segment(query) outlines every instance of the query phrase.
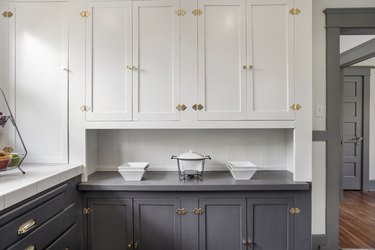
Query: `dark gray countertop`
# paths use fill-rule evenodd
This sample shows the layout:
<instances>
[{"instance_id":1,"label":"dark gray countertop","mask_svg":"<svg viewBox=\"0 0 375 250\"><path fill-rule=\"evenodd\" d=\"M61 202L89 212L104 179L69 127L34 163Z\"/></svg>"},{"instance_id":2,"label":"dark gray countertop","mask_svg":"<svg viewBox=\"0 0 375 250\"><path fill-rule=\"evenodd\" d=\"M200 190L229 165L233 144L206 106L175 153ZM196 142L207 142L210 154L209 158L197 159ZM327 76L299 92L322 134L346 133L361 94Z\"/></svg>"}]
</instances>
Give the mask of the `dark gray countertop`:
<instances>
[{"instance_id":1,"label":"dark gray countertop","mask_svg":"<svg viewBox=\"0 0 375 250\"><path fill-rule=\"evenodd\" d=\"M117 171L109 172L96 172L89 176L88 182L79 184L79 190L84 191L256 191L279 190L310 190L310 185L306 182L295 182L291 173L287 171L257 171L251 180L245 181L235 181L228 171L210 171L205 172L203 181L190 180L185 182L179 181L177 172L162 172L152 171L146 172L142 181L125 181Z\"/></svg>"}]
</instances>

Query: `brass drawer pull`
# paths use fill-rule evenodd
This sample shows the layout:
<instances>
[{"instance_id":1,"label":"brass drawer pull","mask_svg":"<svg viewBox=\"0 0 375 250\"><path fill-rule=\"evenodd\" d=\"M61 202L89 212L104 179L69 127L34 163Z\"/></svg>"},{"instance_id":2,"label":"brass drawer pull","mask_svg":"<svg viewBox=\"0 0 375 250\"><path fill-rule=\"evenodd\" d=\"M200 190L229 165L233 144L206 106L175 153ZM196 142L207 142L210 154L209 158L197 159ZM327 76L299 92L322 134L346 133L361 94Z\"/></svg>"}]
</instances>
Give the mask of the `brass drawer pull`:
<instances>
[{"instance_id":1,"label":"brass drawer pull","mask_svg":"<svg viewBox=\"0 0 375 250\"><path fill-rule=\"evenodd\" d=\"M36 249L35 245L31 245L27 247L26 246L25 250L36 250Z\"/></svg>"},{"instance_id":2,"label":"brass drawer pull","mask_svg":"<svg viewBox=\"0 0 375 250\"><path fill-rule=\"evenodd\" d=\"M18 235L21 235L26 233L32 229L36 224L36 221L34 219L30 219L30 220L21 225L18 230Z\"/></svg>"}]
</instances>

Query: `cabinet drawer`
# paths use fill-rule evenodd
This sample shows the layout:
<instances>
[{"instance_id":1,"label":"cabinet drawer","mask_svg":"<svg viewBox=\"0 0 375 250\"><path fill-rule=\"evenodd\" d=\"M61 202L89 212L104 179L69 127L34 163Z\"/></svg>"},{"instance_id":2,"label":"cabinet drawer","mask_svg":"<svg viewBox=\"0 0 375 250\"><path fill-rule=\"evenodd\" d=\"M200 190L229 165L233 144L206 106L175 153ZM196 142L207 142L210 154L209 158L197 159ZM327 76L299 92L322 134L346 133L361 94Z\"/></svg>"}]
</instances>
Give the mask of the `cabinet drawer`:
<instances>
[{"instance_id":1,"label":"cabinet drawer","mask_svg":"<svg viewBox=\"0 0 375 250\"><path fill-rule=\"evenodd\" d=\"M0 234L2 237L0 244L0 250L8 246L21 239L27 235L34 231L59 212L64 209L66 201L66 197L65 193L61 193L53 198L49 200L45 203L22 215L14 219L12 222L5 225L0 228Z\"/></svg>"},{"instance_id":2,"label":"cabinet drawer","mask_svg":"<svg viewBox=\"0 0 375 250\"><path fill-rule=\"evenodd\" d=\"M43 225L42 225L36 229L24 238L13 245L6 249L10 250L29 249L45 249L49 245L56 239L65 231L75 223L75 216L76 210L74 204L72 204Z\"/></svg>"},{"instance_id":3,"label":"cabinet drawer","mask_svg":"<svg viewBox=\"0 0 375 250\"><path fill-rule=\"evenodd\" d=\"M47 250L69 250L80 249L79 245L78 247L78 243L79 241L77 240L78 232L77 225L75 224L70 228L61 236L46 249Z\"/></svg>"}]
</instances>

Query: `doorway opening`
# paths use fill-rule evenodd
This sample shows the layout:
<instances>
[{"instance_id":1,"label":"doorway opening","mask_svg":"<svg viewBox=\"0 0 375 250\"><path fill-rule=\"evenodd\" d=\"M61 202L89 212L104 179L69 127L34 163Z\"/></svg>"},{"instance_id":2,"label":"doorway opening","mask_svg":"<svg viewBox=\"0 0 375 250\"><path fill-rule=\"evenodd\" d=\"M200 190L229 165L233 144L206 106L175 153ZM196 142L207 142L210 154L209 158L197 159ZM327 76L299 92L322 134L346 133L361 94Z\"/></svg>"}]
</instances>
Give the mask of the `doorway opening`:
<instances>
[{"instance_id":1,"label":"doorway opening","mask_svg":"<svg viewBox=\"0 0 375 250\"><path fill-rule=\"evenodd\" d=\"M365 248L375 248L375 243L367 242L365 238L375 238L374 225L368 225L370 221L375 221L375 213L373 219L366 217L365 204L370 204L372 199L364 194L370 189L369 160L369 132L365 130L369 128L369 102L365 102L366 95L370 101L367 78L366 74L358 73L358 71L372 70L371 65L365 69L357 64L375 56L375 8L360 8L356 9L325 9L327 33L327 141L326 176L327 180L326 207L326 223L328 244L325 249L338 249L342 247L354 249ZM360 42L348 50L356 48L357 53L340 53L340 36L359 36L363 39L368 36L365 40ZM343 238L351 240L353 242L345 242ZM358 241L360 235L367 235ZM350 213L353 217L344 217ZM341 237L339 242L339 227ZM361 225L353 226L356 222ZM373 209L369 209L370 216ZM357 67L347 68L354 65ZM355 208L355 204L360 207ZM360 227L366 225L370 227Z\"/></svg>"}]
</instances>

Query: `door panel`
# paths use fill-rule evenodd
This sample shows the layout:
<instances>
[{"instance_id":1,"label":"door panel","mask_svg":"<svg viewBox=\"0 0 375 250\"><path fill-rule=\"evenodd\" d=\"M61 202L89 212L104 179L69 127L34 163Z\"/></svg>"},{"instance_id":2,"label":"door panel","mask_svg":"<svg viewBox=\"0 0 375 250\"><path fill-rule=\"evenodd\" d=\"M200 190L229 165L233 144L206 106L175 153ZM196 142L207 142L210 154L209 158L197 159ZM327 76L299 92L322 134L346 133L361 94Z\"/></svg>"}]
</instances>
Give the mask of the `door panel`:
<instances>
[{"instance_id":1,"label":"door panel","mask_svg":"<svg viewBox=\"0 0 375 250\"><path fill-rule=\"evenodd\" d=\"M222 0L203 0L198 2L198 8L203 11L201 16L198 16L198 56L199 54L198 66L199 70L198 85L199 104L203 105L203 110L199 112L199 120L246 120L246 71L241 67L246 64L245 57L245 10L243 1L239 0L224 1Z\"/></svg>"},{"instance_id":2,"label":"door panel","mask_svg":"<svg viewBox=\"0 0 375 250\"><path fill-rule=\"evenodd\" d=\"M176 210L179 208L181 203L179 199L134 199L134 240L138 246L137 249L150 250L159 250L172 249L177 250L181 249L181 216L176 214Z\"/></svg>"},{"instance_id":3,"label":"door panel","mask_svg":"<svg viewBox=\"0 0 375 250\"><path fill-rule=\"evenodd\" d=\"M10 20L10 98L14 113L28 151L28 155L24 161L28 163L68 163L68 58L68 26L67 3L56 2L54 3L10 3L10 10L15 14ZM21 148L19 143L17 139L17 148Z\"/></svg>"},{"instance_id":4,"label":"door panel","mask_svg":"<svg viewBox=\"0 0 375 250\"><path fill-rule=\"evenodd\" d=\"M130 2L92 3L89 5L90 15L86 20L86 46L87 50L86 77L87 81L86 88L86 103L91 107L86 114L86 120L91 121L111 121L132 120L132 71L127 68L132 66L132 6Z\"/></svg>"},{"instance_id":5,"label":"door panel","mask_svg":"<svg viewBox=\"0 0 375 250\"><path fill-rule=\"evenodd\" d=\"M132 199L88 199L88 207L92 209L92 214L88 216L88 227L87 231L88 239L88 249L95 250L101 250L105 249L110 250L118 250L127 249L128 244L132 242L133 238L133 226L132 203Z\"/></svg>"},{"instance_id":6,"label":"door panel","mask_svg":"<svg viewBox=\"0 0 375 250\"><path fill-rule=\"evenodd\" d=\"M363 78L359 76L344 76L343 91L343 167L343 189L360 190L362 182L362 146L363 144L361 139L363 136L362 126L363 116Z\"/></svg>"},{"instance_id":7,"label":"door panel","mask_svg":"<svg viewBox=\"0 0 375 250\"><path fill-rule=\"evenodd\" d=\"M199 199L199 206L204 210L204 214L199 216L199 249L204 250L226 250L247 249L241 242L246 239L246 203L245 199Z\"/></svg>"},{"instance_id":8,"label":"door panel","mask_svg":"<svg viewBox=\"0 0 375 250\"><path fill-rule=\"evenodd\" d=\"M133 44L134 48L134 64L137 68L133 73L134 81L134 120L179 120L179 112L175 109L180 100L179 84L179 17L174 13L179 7L178 1L164 0L162 1L138 1L134 2L133 14L134 18L133 26L134 36Z\"/></svg>"},{"instance_id":9,"label":"door panel","mask_svg":"<svg viewBox=\"0 0 375 250\"><path fill-rule=\"evenodd\" d=\"M291 250L295 248L293 243L294 239L293 233L294 229L294 221L293 216L289 211L293 206L293 199L280 199L276 198L274 199L270 198L268 199L249 199L247 203L248 229L248 237L254 244L253 249L262 250Z\"/></svg>"},{"instance_id":10,"label":"door panel","mask_svg":"<svg viewBox=\"0 0 375 250\"><path fill-rule=\"evenodd\" d=\"M294 101L294 73L293 69L294 65L294 16L289 13L290 9L293 8L293 0L249 0L247 7L247 64L252 65L252 69L247 70L248 91L247 118L251 120L294 120L294 112L290 108Z\"/></svg>"}]
</instances>

